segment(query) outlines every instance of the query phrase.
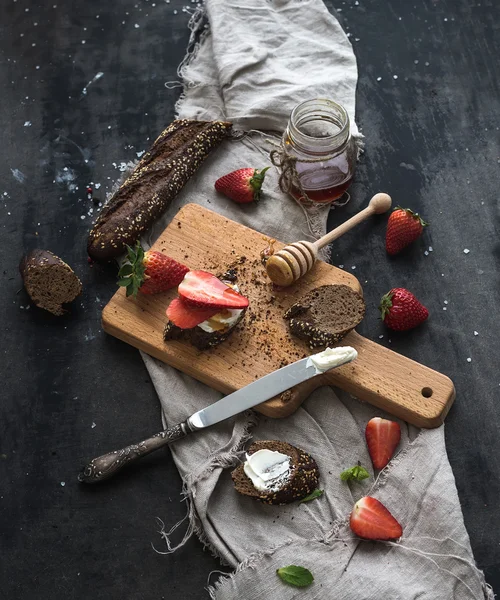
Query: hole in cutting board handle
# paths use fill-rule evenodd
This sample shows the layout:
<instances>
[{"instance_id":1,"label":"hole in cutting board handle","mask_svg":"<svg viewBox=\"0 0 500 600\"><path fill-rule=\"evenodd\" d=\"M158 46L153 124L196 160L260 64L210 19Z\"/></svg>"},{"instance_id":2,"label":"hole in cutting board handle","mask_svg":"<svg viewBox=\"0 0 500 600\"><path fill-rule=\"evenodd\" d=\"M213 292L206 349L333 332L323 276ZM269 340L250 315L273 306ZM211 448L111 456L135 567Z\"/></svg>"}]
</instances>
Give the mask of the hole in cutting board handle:
<instances>
[{"instance_id":1,"label":"hole in cutting board handle","mask_svg":"<svg viewBox=\"0 0 500 600\"><path fill-rule=\"evenodd\" d=\"M428 387L424 387L421 391L421 393L425 398L429 398L432 396L433 392L432 388Z\"/></svg>"}]
</instances>

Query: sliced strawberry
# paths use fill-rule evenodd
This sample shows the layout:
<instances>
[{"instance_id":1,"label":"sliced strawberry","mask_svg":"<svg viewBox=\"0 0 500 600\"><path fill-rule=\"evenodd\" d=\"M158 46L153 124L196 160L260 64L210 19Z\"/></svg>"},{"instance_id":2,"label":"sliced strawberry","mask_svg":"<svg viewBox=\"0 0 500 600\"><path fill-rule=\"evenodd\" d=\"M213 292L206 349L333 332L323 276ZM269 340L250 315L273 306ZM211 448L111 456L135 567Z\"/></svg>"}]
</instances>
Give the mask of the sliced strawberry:
<instances>
[{"instance_id":1,"label":"sliced strawberry","mask_svg":"<svg viewBox=\"0 0 500 600\"><path fill-rule=\"evenodd\" d=\"M168 319L178 327L182 329L190 329L210 318L219 312L219 309L215 308L206 309L194 308L187 306L181 299L176 298L169 305L166 312Z\"/></svg>"},{"instance_id":2,"label":"sliced strawberry","mask_svg":"<svg viewBox=\"0 0 500 600\"><path fill-rule=\"evenodd\" d=\"M377 417L371 419L366 426L365 435L368 448L372 460L373 466L377 469L382 469L387 465L400 441L401 437L401 430L399 424L389 420Z\"/></svg>"},{"instance_id":3,"label":"sliced strawberry","mask_svg":"<svg viewBox=\"0 0 500 600\"><path fill-rule=\"evenodd\" d=\"M219 309L227 308L232 309L242 309L247 307L249 303L247 298L232 289L210 273L198 270L199 271L191 271L187 273L178 288L179 295L186 304L193 307L204 308L213 307Z\"/></svg>"},{"instance_id":4,"label":"sliced strawberry","mask_svg":"<svg viewBox=\"0 0 500 600\"><path fill-rule=\"evenodd\" d=\"M367 496L362 498L355 504L350 517L350 526L352 531L360 537L373 540L387 540L396 539L402 536L403 531L401 526L384 505L373 497Z\"/></svg>"}]
</instances>

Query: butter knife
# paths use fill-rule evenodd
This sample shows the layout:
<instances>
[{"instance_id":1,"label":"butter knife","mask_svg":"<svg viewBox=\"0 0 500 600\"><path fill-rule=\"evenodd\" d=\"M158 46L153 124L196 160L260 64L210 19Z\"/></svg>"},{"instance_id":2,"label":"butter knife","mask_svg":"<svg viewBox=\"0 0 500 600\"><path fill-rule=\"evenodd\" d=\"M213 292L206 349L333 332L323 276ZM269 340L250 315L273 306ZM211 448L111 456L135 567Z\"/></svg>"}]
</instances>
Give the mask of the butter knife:
<instances>
[{"instance_id":1,"label":"butter knife","mask_svg":"<svg viewBox=\"0 0 500 600\"><path fill-rule=\"evenodd\" d=\"M283 367L228 395L211 405L195 413L182 422L156 434L146 440L106 454L92 460L81 472L78 477L80 482L95 483L108 479L119 471L126 465L160 448L186 436L187 434L198 431L225 420L266 401L302 382L337 367L347 364L358 356L354 348L347 346L326 350Z\"/></svg>"}]
</instances>

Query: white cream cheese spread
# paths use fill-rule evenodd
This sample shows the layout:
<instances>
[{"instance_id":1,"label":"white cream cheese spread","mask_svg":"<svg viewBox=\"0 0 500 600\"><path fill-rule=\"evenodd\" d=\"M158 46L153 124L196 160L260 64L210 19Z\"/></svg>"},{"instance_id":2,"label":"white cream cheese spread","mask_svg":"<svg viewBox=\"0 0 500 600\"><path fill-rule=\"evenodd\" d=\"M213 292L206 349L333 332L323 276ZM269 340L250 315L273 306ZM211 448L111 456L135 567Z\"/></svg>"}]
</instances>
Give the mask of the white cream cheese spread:
<instances>
[{"instance_id":1,"label":"white cream cheese spread","mask_svg":"<svg viewBox=\"0 0 500 600\"><path fill-rule=\"evenodd\" d=\"M225 309L214 315L209 319L198 324L201 329L207 333L211 333L219 331L225 331L228 329L232 328L237 321L243 309ZM237 292L239 292L239 287L235 284L226 281L222 281Z\"/></svg>"},{"instance_id":2,"label":"white cream cheese spread","mask_svg":"<svg viewBox=\"0 0 500 600\"><path fill-rule=\"evenodd\" d=\"M309 357L306 366L314 366L317 374L323 373L334 367L341 365L355 359L358 355L356 350L349 346L344 347L327 348L323 351Z\"/></svg>"},{"instance_id":3,"label":"white cream cheese spread","mask_svg":"<svg viewBox=\"0 0 500 600\"><path fill-rule=\"evenodd\" d=\"M209 333L213 333L215 331L223 331L234 326L238 319L243 309L225 309L209 318L198 325L198 327Z\"/></svg>"},{"instance_id":4,"label":"white cream cheese spread","mask_svg":"<svg viewBox=\"0 0 500 600\"><path fill-rule=\"evenodd\" d=\"M250 478L255 488L260 491L271 492L277 491L285 485L290 475L290 458L288 455L266 449L262 449L250 455L246 454L246 461L243 466L245 474Z\"/></svg>"}]
</instances>

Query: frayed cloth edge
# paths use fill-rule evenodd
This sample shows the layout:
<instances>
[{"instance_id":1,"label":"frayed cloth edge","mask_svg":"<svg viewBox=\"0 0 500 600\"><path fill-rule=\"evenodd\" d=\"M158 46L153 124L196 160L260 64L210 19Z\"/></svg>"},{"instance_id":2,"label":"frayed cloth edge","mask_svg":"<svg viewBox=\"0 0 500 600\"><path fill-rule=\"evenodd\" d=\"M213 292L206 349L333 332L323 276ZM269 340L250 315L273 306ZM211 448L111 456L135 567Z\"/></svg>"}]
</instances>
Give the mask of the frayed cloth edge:
<instances>
[{"instance_id":1,"label":"frayed cloth edge","mask_svg":"<svg viewBox=\"0 0 500 600\"><path fill-rule=\"evenodd\" d=\"M205 549L209 550L213 556L219 558L222 564L232 566L210 541L204 530L195 506L196 488L197 484L207 477L217 468L223 469L231 467L237 463L244 446L252 435L252 429L258 424L258 416L254 411L245 412L246 421L241 433L236 441L227 451L217 454L218 450L212 454L200 472L196 474L189 474L183 477L183 482L181 494L183 500L187 501L187 508L186 515L167 532L163 521L157 517L157 521L160 526L159 533L167 547L166 551L157 550L153 544L153 549L160 554L171 554L183 547L194 533L200 541ZM188 524L182 539L177 545L172 545L171 536L187 519Z\"/></svg>"}]
</instances>

